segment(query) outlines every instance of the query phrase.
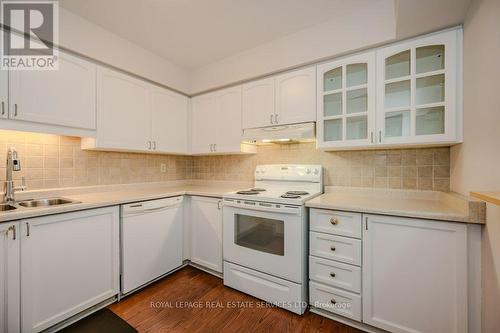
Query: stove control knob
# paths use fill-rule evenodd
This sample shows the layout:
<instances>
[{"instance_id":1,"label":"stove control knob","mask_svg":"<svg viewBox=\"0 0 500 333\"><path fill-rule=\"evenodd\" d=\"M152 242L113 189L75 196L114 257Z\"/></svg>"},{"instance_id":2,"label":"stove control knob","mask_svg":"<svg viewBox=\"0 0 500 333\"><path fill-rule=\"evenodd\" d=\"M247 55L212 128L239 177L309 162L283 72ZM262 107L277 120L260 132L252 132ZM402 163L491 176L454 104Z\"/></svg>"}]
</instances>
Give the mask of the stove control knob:
<instances>
[{"instance_id":1,"label":"stove control knob","mask_svg":"<svg viewBox=\"0 0 500 333\"><path fill-rule=\"evenodd\" d=\"M315 175L318 175L319 174L319 170L317 169L315 169L314 172Z\"/></svg>"},{"instance_id":2,"label":"stove control knob","mask_svg":"<svg viewBox=\"0 0 500 333\"><path fill-rule=\"evenodd\" d=\"M311 173L311 169L307 168L309 169L306 169L306 173L309 174Z\"/></svg>"}]
</instances>

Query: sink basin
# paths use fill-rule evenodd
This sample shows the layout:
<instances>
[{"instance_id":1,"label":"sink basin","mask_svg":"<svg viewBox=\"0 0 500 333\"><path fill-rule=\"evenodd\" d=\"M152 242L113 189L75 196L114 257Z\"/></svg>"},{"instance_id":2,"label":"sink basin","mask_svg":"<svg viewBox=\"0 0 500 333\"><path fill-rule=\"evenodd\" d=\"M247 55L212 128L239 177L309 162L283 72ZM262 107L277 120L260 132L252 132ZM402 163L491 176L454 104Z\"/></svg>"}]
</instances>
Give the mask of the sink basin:
<instances>
[{"instance_id":1,"label":"sink basin","mask_svg":"<svg viewBox=\"0 0 500 333\"><path fill-rule=\"evenodd\" d=\"M16 207L9 204L0 204L0 211L8 211L17 209Z\"/></svg>"},{"instance_id":2,"label":"sink basin","mask_svg":"<svg viewBox=\"0 0 500 333\"><path fill-rule=\"evenodd\" d=\"M64 198L51 198L47 199L40 199L30 200L19 202L19 205L23 207L33 208L34 207L44 207L55 206L60 205L77 203L76 201Z\"/></svg>"}]
</instances>

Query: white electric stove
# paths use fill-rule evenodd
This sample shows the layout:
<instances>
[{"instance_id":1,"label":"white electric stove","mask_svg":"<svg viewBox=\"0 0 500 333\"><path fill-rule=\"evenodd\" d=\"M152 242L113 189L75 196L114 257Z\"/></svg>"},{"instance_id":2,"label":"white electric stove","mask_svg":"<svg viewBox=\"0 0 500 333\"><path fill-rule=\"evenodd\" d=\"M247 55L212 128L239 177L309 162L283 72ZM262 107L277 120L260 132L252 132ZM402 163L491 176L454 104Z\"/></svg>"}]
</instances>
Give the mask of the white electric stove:
<instances>
[{"instance_id":1,"label":"white electric stove","mask_svg":"<svg viewBox=\"0 0 500 333\"><path fill-rule=\"evenodd\" d=\"M308 217L304 202L321 194L323 190L322 166L317 165L261 165L256 167L254 188L228 193L223 196L223 243L224 265L224 284L296 313L303 314L307 306L307 272L306 268L307 254Z\"/></svg>"}]
</instances>

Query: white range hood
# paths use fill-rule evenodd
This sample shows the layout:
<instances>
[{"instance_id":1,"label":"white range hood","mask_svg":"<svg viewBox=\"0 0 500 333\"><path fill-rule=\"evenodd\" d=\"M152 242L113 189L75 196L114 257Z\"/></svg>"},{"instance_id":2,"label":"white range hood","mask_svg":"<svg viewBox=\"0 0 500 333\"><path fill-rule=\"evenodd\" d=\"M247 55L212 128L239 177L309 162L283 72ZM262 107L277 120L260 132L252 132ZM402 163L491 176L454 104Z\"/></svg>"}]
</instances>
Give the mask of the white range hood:
<instances>
[{"instance_id":1,"label":"white range hood","mask_svg":"<svg viewBox=\"0 0 500 333\"><path fill-rule=\"evenodd\" d=\"M289 142L300 142L315 141L315 125L314 121L309 123L305 123L258 128L243 130L243 141L255 143L263 143L278 142L282 143Z\"/></svg>"}]
</instances>

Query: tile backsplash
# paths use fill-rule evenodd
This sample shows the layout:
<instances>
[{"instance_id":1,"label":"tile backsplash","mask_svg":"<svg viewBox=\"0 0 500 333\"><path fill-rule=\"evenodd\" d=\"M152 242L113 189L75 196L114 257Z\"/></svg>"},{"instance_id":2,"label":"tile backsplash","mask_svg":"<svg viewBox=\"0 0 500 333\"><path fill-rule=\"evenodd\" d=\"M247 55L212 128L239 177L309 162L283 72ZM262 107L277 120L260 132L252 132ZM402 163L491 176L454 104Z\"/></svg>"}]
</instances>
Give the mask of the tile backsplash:
<instances>
[{"instance_id":1,"label":"tile backsplash","mask_svg":"<svg viewBox=\"0 0 500 333\"><path fill-rule=\"evenodd\" d=\"M258 147L258 153L253 155L211 156L193 157L192 168L190 172L191 179L218 180L234 180L249 181L253 180L253 172L257 164L287 163L308 164L321 164L324 168L324 185L389 188L449 191L450 183L449 175L450 169L450 153L449 148L432 148L381 150L329 152L320 151L315 148L315 143L302 143L298 144L267 145Z\"/></svg>"},{"instance_id":2,"label":"tile backsplash","mask_svg":"<svg viewBox=\"0 0 500 333\"><path fill-rule=\"evenodd\" d=\"M324 152L316 149L314 143L272 145L258 146L258 154L250 155L199 156L184 156L85 151L80 149L80 139L75 137L8 131L0 130L0 180L5 180L5 158L8 147L12 146L16 148L19 154L22 170L13 174L18 183L24 176L29 189L116 184L192 179L203 180L253 181L253 173L256 165L279 163L320 164L324 167L325 185L414 189L448 191L450 186L450 148L432 148L331 152ZM166 172L160 171L163 163L166 167Z\"/></svg>"}]
</instances>

